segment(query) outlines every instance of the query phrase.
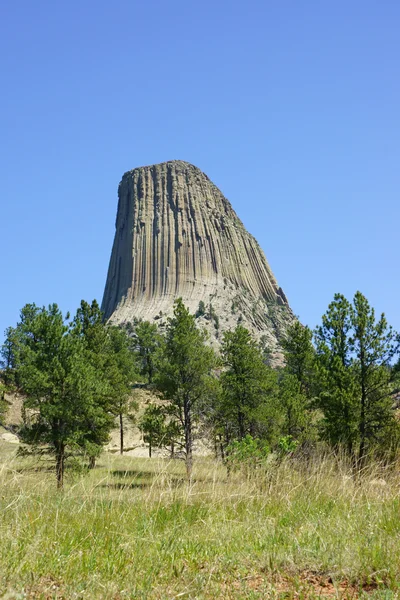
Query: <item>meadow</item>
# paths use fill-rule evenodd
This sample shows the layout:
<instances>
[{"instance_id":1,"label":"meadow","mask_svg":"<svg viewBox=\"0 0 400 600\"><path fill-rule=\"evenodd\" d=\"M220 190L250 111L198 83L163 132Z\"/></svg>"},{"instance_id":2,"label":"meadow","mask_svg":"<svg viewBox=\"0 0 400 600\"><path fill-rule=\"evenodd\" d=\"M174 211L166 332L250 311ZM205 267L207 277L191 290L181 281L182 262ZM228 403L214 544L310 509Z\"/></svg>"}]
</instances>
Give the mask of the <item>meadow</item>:
<instances>
[{"instance_id":1,"label":"meadow","mask_svg":"<svg viewBox=\"0 0 400 600\"><path fill-rule=\"evenodd\" d=\"M374 465L355 478L344 461L330 455L307 460L287 459L251 476L237 472L228 477L225 467L209 458L196 460L191 484L186 481L184 464L178 460L135 458L104 453L93 471L68 470L64 492L57 492L52 464L45 460L17 457L14 445L0 441L0 596L3 600L32 599L133 599L328 598L397 598L400 594L400 476L396 468Z\"/></svg>"}]
</instances>

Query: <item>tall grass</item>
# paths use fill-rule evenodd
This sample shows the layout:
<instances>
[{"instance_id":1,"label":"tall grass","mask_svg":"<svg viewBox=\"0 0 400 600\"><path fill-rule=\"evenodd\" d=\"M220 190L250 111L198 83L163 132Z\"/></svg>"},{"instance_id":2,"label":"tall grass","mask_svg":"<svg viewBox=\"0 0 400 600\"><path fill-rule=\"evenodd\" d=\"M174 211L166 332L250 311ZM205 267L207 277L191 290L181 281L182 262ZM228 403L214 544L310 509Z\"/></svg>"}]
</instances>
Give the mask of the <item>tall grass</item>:
<instances>
[{"instance_id":1,"label":"tall grass","mask_svg":"<svg viewBox=\"0 0 400 600\"><path fill-rule=\"evenodd\" d=\"M200 598L244 598L344 596L358 597L364 595L382 598L397 597L400 579L400 477L396 470L375 465L356 478L344 461L331 456L306 460L286 460L251 478L235 472L228 478L224 467L209 460L199 461L195 466L193 482L189 485L185 480L183 465L178 461L153 460L103 455L98 468L84 476L69 474L65 491L60 494L55 488L55 477L48 464L19 459L10 453L0 466L0 598Z\"/></svg>"}]
</instances>

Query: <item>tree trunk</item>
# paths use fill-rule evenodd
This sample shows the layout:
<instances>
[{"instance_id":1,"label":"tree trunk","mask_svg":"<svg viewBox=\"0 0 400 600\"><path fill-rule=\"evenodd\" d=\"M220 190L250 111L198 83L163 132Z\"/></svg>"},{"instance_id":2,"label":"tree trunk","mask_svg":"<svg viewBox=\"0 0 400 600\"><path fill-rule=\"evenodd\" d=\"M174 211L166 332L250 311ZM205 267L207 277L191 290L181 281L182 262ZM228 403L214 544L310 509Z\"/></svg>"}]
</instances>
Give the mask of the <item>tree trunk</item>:
<instances>
[{"instance_id":1,"label":"tree trunk","mask_svg":"<svg viewBox=\"0 0 400 600\"><path fill-rule=\"evenodd\" d=\"M239 410L238 413L238 419L239 435L239 439L243 439L245 436L245 429L244 416L243 412Z\"/></svg>"},{"instance_id":2,"label":"tree trunk","mask_svg":"<svg viewBox=\"0 0 400 600\"><path fill-rule=\"evenodd\" d=\"M152 456L152 444L150 440L149 445L149 458L153 457Z\"/></svg>"},{"instance_id":3,"label":"tree trunk","mask_svg":"<svg viewBox=\"0 0 400 600\"><path fill-rule=\"evenodd\" d=\"M65 447L64 443L58 443L56 450L56 468L57 486L58 490L63 488L64 479L65 459Z\"/></svg>"},{"instance_id":4,"label":"tree trunk","mask_svg":"<svg viewBox=\"0 0 400 600\"><path fill-rule=\"evenodd\" d=\"M124 449L124 438L123 421L123 417L122 413L119 414L120 426L120 454L123 455Z\"/></svg>"},{"instance_id":5,"label":"tree trunk","mask_svg":"<svg viewBox=\"0 0 400 600\"><path fill-rule=\"evenodd\" d=\"M185 440L186 462L186 467L187 477L190 483L191 480L193 463L192 448L193 444L192 435L191 409L189 399L184 399L184 422Z\"/></svg>"},{"instance_id":6,"label":"tree trunk","mask_svg":"<svg viewBox=\"0 0 400 600\"><path fill-rule=\"evenodd\" d=\"M359 458L359 465L360 469L363 467L365 460L366 443L365 422L365 400L361 399L361 409L360 432L360 436L359 455L358 460Z\"/></svg>"},{"instance_id":7,"label":"tree trunk","mask_svg":"<svg viewBox=\"0 0 400 600\"><path fill-rule=\"evenodd\" d=\"M174 459L175 457L175 446L174 441L171 441L171 459Z\"/></svg>"},{"instance_id":8,"label":"tree trunk","mask_svg":"<svg viewBox=\"0 0 400 600\"><path fill-rule=\"evenodd\" d=\"M225 451L223 442L223 438L221 434L219 437L219 443L221 458L222 462L225 463Z\"/></svg>"},{"instance_id":9,"label":"tree trunk","mask_svg":"<svg viewBox=\"0 0 400 600\"><path fill-rule=\"evenodd\" d=\"M96 457L94 456L90 456L89 459L89 466L88 464L89 469L94 469L96 464Z\"/></svg>"},{"instance_id":10,"label":"tree trunk","mask_svg":"<svg viewBox=\"0 0 400 600\"><path fill-rule=\"evenodd\" d=\"M360 471L364 465L365 461L366 443L366 405L367 399L366 388L365 357L363 345L360 342L360 356L361 378L361 406L360 423L359 430L360 434L359 457L359 465Z\"/></svg>"}]
</instances>

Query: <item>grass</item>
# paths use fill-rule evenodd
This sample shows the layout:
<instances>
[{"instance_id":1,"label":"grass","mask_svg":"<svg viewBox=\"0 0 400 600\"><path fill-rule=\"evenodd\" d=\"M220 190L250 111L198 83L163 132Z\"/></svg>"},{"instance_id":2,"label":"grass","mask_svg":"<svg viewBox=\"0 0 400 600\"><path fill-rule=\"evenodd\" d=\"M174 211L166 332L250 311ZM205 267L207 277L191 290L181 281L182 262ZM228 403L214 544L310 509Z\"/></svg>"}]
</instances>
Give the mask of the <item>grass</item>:
<instances>
[{"instance_id":1,"label":"grass","mask_svg":"<svg viewBox=\"0 0 400 600\"><path fill-rule=\"evenodd\" d=\"M97 468L85 476L69 475L64 493L56 492L54 474L47 463L15 458L15 449L4 443L0 448L0 599L43 598L137 599L292 598L342 597L397 598L400 594L400 477L395 470L385 470L376 466L355 481L343 464L330 457L306 463L287 461L253 480L237 474L228 479L224 468L210 460L197 461L192 485L186 484L183 464L179 462L103 455Z\"/></svg>"}]
</instances>

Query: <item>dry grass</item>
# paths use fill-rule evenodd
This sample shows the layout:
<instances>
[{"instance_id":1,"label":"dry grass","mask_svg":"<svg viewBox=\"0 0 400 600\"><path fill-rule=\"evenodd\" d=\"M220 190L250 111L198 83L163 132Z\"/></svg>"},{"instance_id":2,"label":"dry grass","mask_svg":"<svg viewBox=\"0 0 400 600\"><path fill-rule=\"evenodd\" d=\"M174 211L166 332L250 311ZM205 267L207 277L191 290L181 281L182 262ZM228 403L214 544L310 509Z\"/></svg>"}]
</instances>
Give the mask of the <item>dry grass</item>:
<instances>
[{"instance_id":1,"label":"dry grass","mask_svg":"<svg viewBox=\"0 0 400 600\"><path fill-rule=\"evenodd\" d=\"M197 463L192 484L186 484L183 465L179 462L104 455L95 471L85 475L70 474L64 493L56 493L54 475L48 463L16 458L14 449L3 443L0 450L3 461L0 467L0 598L101 598L108 599L137 598L150 599L173 598L291 598L346 597L397 598L400 581L400 477L395 469L384 469L376 464L356 480L342 461L327 458L310 461L288 461L250 479L236 473L228 479L224 468L208 460Z\"/></svg>"}]
</instances>

